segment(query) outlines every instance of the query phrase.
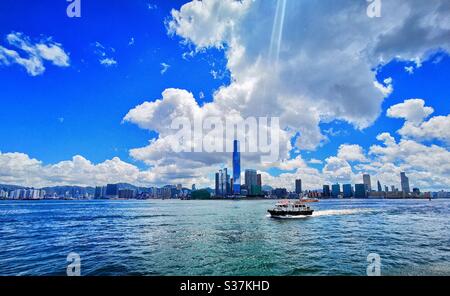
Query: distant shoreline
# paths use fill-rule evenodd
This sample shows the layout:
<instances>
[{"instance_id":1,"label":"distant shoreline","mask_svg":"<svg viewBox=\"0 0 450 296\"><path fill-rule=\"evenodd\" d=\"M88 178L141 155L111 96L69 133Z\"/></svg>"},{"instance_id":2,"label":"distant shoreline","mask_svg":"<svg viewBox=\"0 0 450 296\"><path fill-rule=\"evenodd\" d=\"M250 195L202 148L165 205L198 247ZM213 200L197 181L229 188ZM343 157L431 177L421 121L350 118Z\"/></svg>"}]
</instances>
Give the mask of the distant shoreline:
<instances>
[{"instance_id":1,"label":"distant shoreline","mask_svg":"<svg viewBox=\"0 0 450 296\"><path fill-rule=\"evenodd\" d=\"M275 198L221 198L199 199L165 199L161 198L141 199L125 199L121 198L105 199L69 199L62 198L60 199L0 199L0 201L143 201L162 200L171 201L175 200L184 201L243 201L260 201L269 200L273 201L280 200L299 200L297 199L291 199L283 198L279 199ZM421 198L418 197L414 198L334 198L318 199L317 203L318 202L325 201L340 201L363 200L430 200L430 198ZM431 200L446 200L450 198L431 198Z\"/></svg>"}]
</instances>

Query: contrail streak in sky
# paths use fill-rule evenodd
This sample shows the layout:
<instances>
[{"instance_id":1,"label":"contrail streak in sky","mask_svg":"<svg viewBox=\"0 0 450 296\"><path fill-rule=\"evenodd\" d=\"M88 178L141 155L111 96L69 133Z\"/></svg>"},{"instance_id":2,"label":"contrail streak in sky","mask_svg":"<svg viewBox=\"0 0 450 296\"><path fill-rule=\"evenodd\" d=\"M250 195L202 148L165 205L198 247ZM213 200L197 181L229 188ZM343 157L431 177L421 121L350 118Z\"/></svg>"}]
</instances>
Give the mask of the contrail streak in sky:
<instances>
[{"instance_id":1,"label":"contrail streak in sky","mask_svg":"<svg viewBox=\"0 0 450 296\"><path fill-rule=\"evenodd\" d=\"M269 60L271 64L278 64L279 57L282 39L284 22L286 7L287 0L277 0L277 6L273 26L271 38L270 48L269 55Z\"/></svg>"}]
</instances>

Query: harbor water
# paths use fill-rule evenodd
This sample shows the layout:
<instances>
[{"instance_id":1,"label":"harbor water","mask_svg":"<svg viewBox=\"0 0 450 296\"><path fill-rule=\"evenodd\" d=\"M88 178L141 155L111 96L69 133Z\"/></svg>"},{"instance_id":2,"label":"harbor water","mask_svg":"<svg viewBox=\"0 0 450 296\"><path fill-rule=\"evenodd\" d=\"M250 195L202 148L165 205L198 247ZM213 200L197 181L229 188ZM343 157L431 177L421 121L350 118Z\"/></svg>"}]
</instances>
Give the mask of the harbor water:
<instances>
[{"instance_id":1,"label":"harbor water","mask_svg":"<svg viewBox=\"0 0 450 296\"><path fill-rule=\"evenodd\" d=\"M375 253L381 257L381 275L450 275L450 200L435 200L325 200L310 204L315 210L312 217L280 220L268 217L267 212L274 204L274 200L240 201L149 200L143 201L129 200L121 201L103 200L81 201L0 201L0 275L66 275L67 257L70 252L78 253L81 260L81 275L366 275L368 254Z\"/></svg>"}]
</instances>

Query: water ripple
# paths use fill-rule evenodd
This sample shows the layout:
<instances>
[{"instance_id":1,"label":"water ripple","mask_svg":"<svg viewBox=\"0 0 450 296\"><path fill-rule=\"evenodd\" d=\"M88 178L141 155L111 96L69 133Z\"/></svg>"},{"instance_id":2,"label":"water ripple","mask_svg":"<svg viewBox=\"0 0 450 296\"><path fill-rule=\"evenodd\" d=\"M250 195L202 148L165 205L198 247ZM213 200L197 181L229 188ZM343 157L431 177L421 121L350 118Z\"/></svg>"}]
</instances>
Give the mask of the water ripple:
<instances>
[{"instance_id":1,"label":"water ripple","mask_svg":"<svg viewBox=\"0 0 450 296\"><path fill-rule=\"evenodd\" d=\"M0 201L0 275L64 275L67 267L67 254L74 251L81 256L82 275L330 275L365 275L368 254L374 252L380 254L382 261L382 273L389 275L450 275L450 240L448 236L450 228L450 200L421 201L407 200L328 200L312 205L316 210L311 218L292 220L275 220L267 217L267 209L273 205L273 201L25 201Z\"/></svg>"}]
</instances>

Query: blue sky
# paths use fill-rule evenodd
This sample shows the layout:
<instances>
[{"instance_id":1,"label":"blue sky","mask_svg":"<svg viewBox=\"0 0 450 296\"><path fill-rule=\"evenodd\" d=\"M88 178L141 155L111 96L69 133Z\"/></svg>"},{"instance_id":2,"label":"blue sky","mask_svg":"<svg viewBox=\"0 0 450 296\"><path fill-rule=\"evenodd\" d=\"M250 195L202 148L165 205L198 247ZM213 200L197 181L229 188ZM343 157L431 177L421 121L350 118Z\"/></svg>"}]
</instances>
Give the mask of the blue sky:
<instances>
[{"instance_id":1,"label":"blue sky","mask_svg":"<svg viewBox=\"0 0 450 296\"><path fill-rule=\"evenodd\" d=\"M160 97L162 91L169 87L186 88L196 94L203 92L206 100L211 100L211 93L228 79L213 79L210 70L224 71L223 52L211 50L188 61L181 57L187 49L179 44L179 39L168 36L164 23L172 7L179 7L184 1L171 1L169 7L167 0L156 4L156 8L148 9L149 1L127 1L126 5L102 1L82 1L82 18L76 19L66 17L66 1L48 1L32 3L28 1L2 1L0 13L0 34L2 42L10 32L23 32L32 39L39 40L41 36L50 37L61 44L70 55L71 65L68 69L48 66L43 76L30 77L23 68L18 65L0 68L0 78L3 86L0 92L2 103L0 115L3 119L0 133L6 141L2 141L1 151L22 151L47 163L53 163L70 158L78 153L97 163L115 156L131 161L128 154L128 149L145 145L153 134L129 124L121 124L122 119L129 109L146 100ZM107 54L119 62L117 66L107 67L100 65L95 46L97 41L107 48L114 48L115 52ZM171 66L165 74L161 75L161 62ZM132 37L135 43L129 46Z\"/></svg>"},{"instance_id":2,"label":"blue sky","mask_svg":"<svg viewBox=\"0 0 450 296\"><path fill-rule=\"evenodd\" d=\"M323 124L321 129L326 130L332 128L338 135L329 135L330 141L323 146L323 148L309 154L314 158L323 159L335 152L342 143L351 143L358 144L367 149L377 142L376 136L383 132L390 132L394 137L399 138L396 132L403 126L403 120L395 118L390 118L386 116L386 110L391 106L402 102L407 99L414 98L422 98L426 100L428 106L432 106L435 110L434 115L446 115L450 113L450 106L449 102L450 94L450 90L447 86L449 82L450 72L450 60L447 54L441 61L442 53L438 53L431 60L427 62L412 75L406 72L404 68L410 63L394 61L383 67L378 75L380 82L388 77L392 77L395 84L395 88L391 95L382 103L382 112L373 125L363 130L355 129L347 123L339 121L328 124ZM431 141L431 143L439 143L439 141Z\"/></svg>"},{"instance_id":3,"label":"blue sky","mask_svg":"<svg viewBox=\"0 0 450 296\"><path fill-rule=\"evenodd\" d=\"M58 44L70 58L69 66L59 67L44 59L45 72L31 76L23 66L13 63L0 63L0 149L1 153L24 153L27 158L40 160L42 166L49 166L71 159L78 154L95 165L117 157L123 162L136 167L142 172L155 166L156 159L147 160L132 154L129 150L149 145L149 141L157 137L158 131L138 127L139 119L122 122L128 112L145 101L152 102L160 98L163 91L170 88L183 89L192 93L201 108L205 103L214 101L214 91L230 86L232 73L237 84L242 83L243 64L247 68L257 62L252 59L259 38L255 38L260 27L249 27L253 18L259 13L271 13L267 19L271 20L273 11L260 4L242 4L242 11L235 12L230 0L213 7L214 0L208 0L204 10L215 9L214 13L235 19L236 28L220 36L213 35L222 29L221 18L201 20L202 14L189 16L193 11L187 9L179 15L195 28L187 32L179 22L174 31L168 33L168 23L173 20L172 9L178 10L189 1L90 1L82 0L82 18L69 18L66 14L67 2L62 0L27 1L5 0L0 3L0 46L24 53L8 43L7 34L22 34L32 45L43 41ZM392 79L393 91L383 99L379 97L374 101L380 101L381 109L371 108L371 114L361 113L370 123L362 129L357 128L359 114L333 114L330 119L323 120L323 115L319 111L321 140L315 141L313 149L301 147L290 152L290 161L299 154L305 163L312 159L321 160L298 171L296 167L287 170L276 166L267 169L267 179L280 186L290 182L273 179L289 173L287 180L317 170L317 179L311 179L310 184L317 187L314 180L332 182L332 175L327 175L331 166L327 158L336 156L342 144L359 145L367 155L373 145L379 145L378 135L388 131L399 143L403 138L416 141L427 148L436 145L448 152L448 145L442 137L424 137L420 140L398 134L406 119L387 117L385 112L392 106L403 103L406 99L419 98L435 110L432 116L447 116L450 112L449 97L450 60L447 49L449 40L440 43L435 42L428 47L416 48L414 44L407 50L400 46L384 49L381 43L371 48L376 52L403 54L402 58L388 60L376 70L367 69L381 84L387 77ZM307 47L308 35L289 36L289 30L285 30L283 37L286 44L280 55L281 62L294 61L293 55ZM312 100L325 98L333 102L334 98L326 98L327 93L315 93L322 85L318 84L313 87L309 85L290 92L295 96L305 89L304 96L310 96ZM247 50L244 58L233 56L233 45L230 40L238 40ZM352 182L362 170L349 160L344 160L351 165L352 171L346 178ZM286 22L299 22L293 2L290 2L292 15L286 17ZM374 90L370 90L365 97L346 98L345 104L371 98ZM197 177L179 169L176 173L185 177L186 182L194 182ZM319 5L311 8L318 13L331 13L327 7ZM432 8L425 6L417 8L425 19ZM207 163L207 170L219 169L220 161ZM238 66L226 65L229 58L238 60ZM444 172L439 180L446 184L449 172ZM415 55L421 55L421 65L416 68ZM433 188L431 180L416 183ZM154 177L141 183L164 182ZM327 69L312 65L312 69L325 73ZM100 64L102 59L114 61L113 65ZM211 32L203 27L207 22L211 22ZM84 181L67 179L69 183L85 183ZM404 69L412 65L414 73L409 73ZM297 83L301 86L305 77L299 76ZM372 40L387 39L387 33ZM309 102L299 102L300 106L310 107ZM286 89L280 87L280 93L290 95ZM202 39L201 34L213 34L206 39ZM306 134L299 123L299 134ZM392 22L389 14L383 21ZM24 178L6 179L20 182ZM424 171L417 171L417 176L423 176ZM329 76L316 81L330 80ZM14 175L14 170L3 173ZM268 21L267 30L273 29ZM196 23L195 17L204 22ZM383 172L377 172L383 180ZM397 24L400 35L401 24ZM374 53L368 59L376 58ZM364 8L365 3L357 4ZM61 181L48 181L52 184ZM325 45L331 46L332 40Z\"/></svg>"}]
</instances>

